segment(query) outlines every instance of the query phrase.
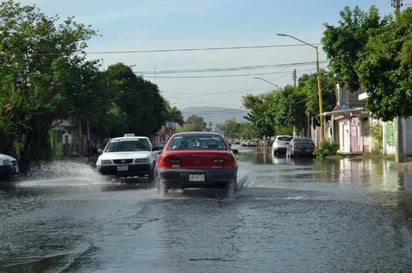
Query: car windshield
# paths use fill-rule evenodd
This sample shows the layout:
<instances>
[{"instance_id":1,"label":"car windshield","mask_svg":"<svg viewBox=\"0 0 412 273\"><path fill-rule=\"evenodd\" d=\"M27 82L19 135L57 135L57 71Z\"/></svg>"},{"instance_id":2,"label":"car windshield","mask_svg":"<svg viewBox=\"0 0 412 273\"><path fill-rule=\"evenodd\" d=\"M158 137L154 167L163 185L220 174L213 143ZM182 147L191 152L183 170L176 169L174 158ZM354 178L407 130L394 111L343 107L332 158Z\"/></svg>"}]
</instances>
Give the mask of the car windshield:
<instances>
[{"instance_id":1,"label":"car windshield","mask_svg":"<svg viewBox=\"0 0 412 273\"><path fill-rule=\"evenodd\" d=\"M149 146L146 140L142 139L137 139L133 140L119 140L110 142L105 150L105 152L117 152L136 151L146 151L150 150Z\"/></svg>"},{"instance_id":2,"label":"car windshield","mask_svg":"<svg viewBox=\"0 0 412 273\"><path fill-rule=\"evenodd\" d=\"M177 136L173 139L168 147L168 150L182 150L197 149L220 150L227 150L226 144L222 137L214 135L190 135L186 136Z\"/></svg>"}]
</instances>

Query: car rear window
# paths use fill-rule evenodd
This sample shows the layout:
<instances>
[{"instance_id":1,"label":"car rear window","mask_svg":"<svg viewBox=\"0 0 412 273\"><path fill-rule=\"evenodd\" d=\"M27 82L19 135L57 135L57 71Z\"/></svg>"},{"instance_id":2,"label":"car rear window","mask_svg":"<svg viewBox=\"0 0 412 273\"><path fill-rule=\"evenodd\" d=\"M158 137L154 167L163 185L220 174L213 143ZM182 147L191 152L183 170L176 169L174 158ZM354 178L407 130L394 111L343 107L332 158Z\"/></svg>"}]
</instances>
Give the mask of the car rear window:
<instances>
[{"instance_id":1,"label":"car rear window","mask_svg":"<svg viewBox=\"0 0 412 273\"><path fill-rule=\"evenodd\" d=\"M291 137L284 136L282 137L281 137L276 138L280 141L289 141L293 138Z\"/></svg>"},{"instance_id":2,"label":"car rear window","mask_svg":"<svg viewBox=\"0 0 412 273\"><path fill-rule=\"evenodd\" d=\"M168 147L168 150L173 150L206 149L213 150L211 149L223 150L227 150L226 144L222 137L217 136L213 135L188 135L186 136L178 136L174 137Z\"/></svg>"},{"instance_id":3,"label":"car rear window","mask_svg":"<svg viewBox=\"0 0 412 273\"><path fill-rule=\"evenodd\" d=\"M308 138L296 138L294 141L298 143L312 143L312 140Z\"/></svg>"}]
</instances>

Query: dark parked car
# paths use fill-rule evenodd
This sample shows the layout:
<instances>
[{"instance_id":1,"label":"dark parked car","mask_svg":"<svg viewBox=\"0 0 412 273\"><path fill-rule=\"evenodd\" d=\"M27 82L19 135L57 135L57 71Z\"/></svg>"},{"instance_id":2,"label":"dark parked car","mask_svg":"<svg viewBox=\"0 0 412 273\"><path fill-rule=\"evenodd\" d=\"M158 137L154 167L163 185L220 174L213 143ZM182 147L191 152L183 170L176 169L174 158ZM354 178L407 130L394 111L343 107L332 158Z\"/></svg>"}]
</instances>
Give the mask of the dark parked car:
<instances>
[{"instance_id":1,"label":"dark parked car","mask_svg":"<svg viewBox=\"0 0 412 273\"><path fill-rule=\"evenodd\" d=\"M11 178L19 174L19 166L17 161L14 157L4 154L0 154L0 180L6 180Z\"/></svg>"},{"instance_id":2,"label":"dark parked car","mask_svg":"<svg viewBox=\"0 0 412 273\"><path fill-rule=\"evenodd\" d=\"M167 143L163 150L159 154L157 164L157 172L156 177L158 185L158 191L163 196L172 188L206 188L210 187L223 188L229 192L236 189L238 164L234 154L237 150L232 150L229 143L221 134L212 132L184 132L174 134Z\"/></svg>"},{"instance_id":3,"label":"dark parked car","mask_svg":"<svg viewBox=\"0 0 412 273\"><path fill-rule=\"evenodd\" d=\"M315 147L315 145L311 138L307 137L296 137L291 139L288 146L286 151L286 155L287 157L300 156L313 156L313 152Z\"/></svg>"}]
</instances>

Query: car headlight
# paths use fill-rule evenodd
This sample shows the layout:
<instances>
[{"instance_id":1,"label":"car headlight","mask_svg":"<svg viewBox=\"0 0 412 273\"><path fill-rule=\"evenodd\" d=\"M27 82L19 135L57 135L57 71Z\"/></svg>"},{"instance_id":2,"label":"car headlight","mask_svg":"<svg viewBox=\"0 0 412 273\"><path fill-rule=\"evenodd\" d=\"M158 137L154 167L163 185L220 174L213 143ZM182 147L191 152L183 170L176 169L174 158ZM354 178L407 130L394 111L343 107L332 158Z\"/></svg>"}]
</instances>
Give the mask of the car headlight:
<instances>
[{"instance_id":1,"label":"car headlight","mask_svg":"<svg viewBox=\"0 0 412 273\"><path fill-rule=\"evenodd\" d=\"M135 159L134 162L137 163L149 163L150 161L150 159L148 158L142 158L138 159Z\"/></svg>"},{"instance_id":2,"label":"car headlight","mask_svg":"<svg viewBox=\"0 0 412 273\"><path fill-rule=\"evenodd\" d=\"M108 165L112 164L112 161L107 159L102 159L104 160L100 160L100 164L103 165Z\"/></svg>"},{"instance_id":3,"label":"car headlight","mask_svg":"<svg viewBox=\"0 0 412 273\"><path fill-rule=\"evenodd\" d=\"M9 166L13 165L12 161L8 159L2 159L4 160L0 160L0 165L5 166Z\"/></svg>"}]
</instances>

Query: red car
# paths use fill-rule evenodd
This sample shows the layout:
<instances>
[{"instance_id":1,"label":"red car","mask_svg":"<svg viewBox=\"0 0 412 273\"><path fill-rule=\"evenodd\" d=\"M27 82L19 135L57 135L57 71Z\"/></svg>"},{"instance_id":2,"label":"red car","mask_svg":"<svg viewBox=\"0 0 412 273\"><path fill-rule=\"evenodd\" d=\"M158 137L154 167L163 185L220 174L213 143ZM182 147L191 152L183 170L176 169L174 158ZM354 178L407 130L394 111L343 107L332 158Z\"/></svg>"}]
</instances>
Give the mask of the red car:
<instances>
[{"instance_id":1,"label":"red car","mask_svg":"<svg viewBox=\"0 0 412 273\"><path fill-rule=\"evenodd\" d=\"M237 160L234 154L238 151L232 150L230 144L221 134L212 132L183 132L174 134L165 145L164 149L160 152L158 157L156 175L159 193L163 196L167 194L168 190L172 188L204 188L213 187L224 188L229 192L236 189L237 173L238 167Z\"/></svg>"}]
</instances>

